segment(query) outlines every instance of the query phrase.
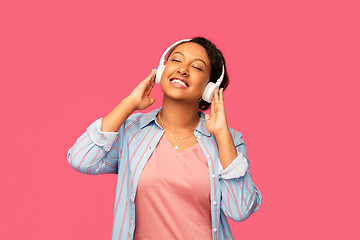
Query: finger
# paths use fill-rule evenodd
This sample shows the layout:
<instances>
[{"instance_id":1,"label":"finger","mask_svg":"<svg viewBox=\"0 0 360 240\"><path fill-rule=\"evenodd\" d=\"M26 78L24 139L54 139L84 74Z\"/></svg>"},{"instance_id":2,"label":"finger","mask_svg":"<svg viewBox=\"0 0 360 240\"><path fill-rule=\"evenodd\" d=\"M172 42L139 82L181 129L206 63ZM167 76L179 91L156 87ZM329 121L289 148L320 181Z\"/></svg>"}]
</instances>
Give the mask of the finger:
<instances>
[{"instance_id":1,"label":"finger","mask_svg":"<svg viewBox=\"0 0 360 240\"><path fill-rule=\"evenodd\" d=\"M153 68L151 72L144 80L144 82L149 82L152 78L154 73L154 69Z\"/></svg>"},{"instance_id":2,"label":"finger","mask_svg":"<svg viewBox=\"0 0 360 240\"><path fill-rule=\"evenodd\" d=\"M155 84L154 82L146 82L146 94L149 95L150 95L151 92Z\"/></svg>"},{"instance_id":3,"label":"finger","mask_svg":"<svg viewBox=\"0 0 360 240\"><path fill-rule=\"evenodd\" d=\"M219 91L216 87L214 94L215 103L218 104L219 102Z\"/></svg>"},{"instance_id":4,"label":"finger","mask_svg":"<svg viewBox=\"0 0 360 240\"><path fill-rule=\"evenodd\" d=\"M152 83L149 88L150 93L151 92L155 84L156 83Z\"/></svg>"},{"instance_id":5,"label":"finger","mask_svg":"<svg viewBox=\"0 0 360 240\"><path fill-rule=\"evenodd\" d=\"M223 90L225 89L221 88L220 91L220 97L219 95L220 99L220 103L223 104L224 103Z\"/></svg>"},{"instance_id":6,"label":"finger","mask_svg":"<svg viewBox=\"0 0 360 240\"><path fill-rule=\"evenodd\" d=\"M215 114L215 109L214 111L215 106L214 108L215 102L214 98L212 99L211 108L211 116L212 118Z\"/></svg>"},{"instance_id":7,"label":"finger","mask_svg":"<svg viewBox=\"0 0 360 240\"><path fill-rule=\"evenodd\" d=\"M149 99L150 101L150 105L151 105L157 100L155 98L151 98Z\"/></svg>"},{"instance_id":8,"label":"finger","mask_svg":"<svg viewBox=\"0 0 360 240\"><path fill-rule=\"evenodd\" d=\"M142 84L143 86L143 90L145 94L149 95L155 83L150 80L146 78L146 80L145 78Z\"/></svg>"},{"instance_id":9,"label":"finger","mask_svg":"<svg viewBox=\"0 0 360 240\"><path fill-rule=\"evenodd\" d=\"M151 82L155 82L155 80L157 69L153 69L151 78Z\"/></svg>"},{"instance_id":10,"label":"finger","mask_svg":"<svg viewBox=\"0 0 360 240\"><path fill-rule=\"evenodd\" d=\"M150 82L151 86L154 86L155 82L155 78L153 78L155 77L151 78Z\"/></svg>"}]
</instances>

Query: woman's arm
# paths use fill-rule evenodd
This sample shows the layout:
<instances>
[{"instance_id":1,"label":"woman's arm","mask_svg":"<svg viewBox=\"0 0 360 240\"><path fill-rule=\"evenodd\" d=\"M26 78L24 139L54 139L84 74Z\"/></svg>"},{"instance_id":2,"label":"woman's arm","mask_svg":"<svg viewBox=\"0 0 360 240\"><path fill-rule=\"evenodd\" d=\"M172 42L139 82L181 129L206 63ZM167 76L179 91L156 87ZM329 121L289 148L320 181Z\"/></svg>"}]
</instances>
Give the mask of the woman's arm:
<instances>
[{"instance_id":1,"label":"woman's arm","mask_svg":"<svg viewBox=\"0 0 360 240\"><path fill-rule=\"evenodd\" d=\"M233 161L237 155L237 151L234 143L234 139L229 130L228 126L225 112L223 92L223 88L219 89L221 90L216 89L211 103L211 113L205 115L206 126L210 134L214 135L216 139L218 145L220 162L223 169L227 168Z\"/></svg>"},{"instance_id":2,"label":"woman's arm","mask_svg":"<svg viewBox=\"0 0 360 240\"><path fill-rule=\"evenodd\" d=\"M102 123L101 130L105 132L118 132L120 127L131 114L136 110L142 110L147 108L155 102L155 98L148 98L155 83L156 69L153 69L151 73L133 90L131 94L127 97L116 107L106 116L103 119Z\"/></svg>"},{"instance_id":3,"label":"woman's arm","mask_svg":"<svg viewBox=\"0 0 360 240\"><path fill-rule=\"evenodd\" d=\"M122 140L122 135L117 132L102 132L101 129L102 119L100 118L93 122L77 140L73 146L67 151L67 159L70 165L76 170L82 173L90 174L94 175L104 173L117 173L118 167L118 163L120 152L120 148Z\"/></svg>"},{"instance_id":4,"label":"woman's arm","mask_svg":"<svg viewBox=\"0 0 360 240\"><path fill-rule=\"evenodd\" d=\"M259 209L262 200L262 196L259 190L255 185L252 180L249 167L248 156L244 141L243 141L241 133L234 131L232 146L233 144L237 150L237 157L224 169L219 162L219 172L221 193L222 199L221 204L221 208L225 215L235 221L242 221L248 218L253 213ZM220 156L224 148L219 147Z\"/></svg>"},{"instance_id":5,"label":"woman's arm","mask_svg":"<svg viewBox=\"0 0 360 240\"><path fill-rule=\"evenodd\" d=\"M232 162L236 157L237 156L237 152L234 144L232 136L229 130L230 129L225 129L214 134L218 145L220 158L220 162L224 170L225 169L232 163Z\"/></svg>"},{"instance_id":6,"label":"woman's arm","mask_svg":"<svg viewBox=\"0 0 360 240\"><path fill-rule=\"evenodd\" d=\"M80 172L89 174L112 173L117 173L118 162L121 155L121 149L124 130L124 123L135 110L141 110L146 108L153 104L155 100L154 98L148 98L155 83L155 78L156 70L154 69L132 92L129 96L124 99L105 117L97 120L88 127L85 133L84 133L79 137L74 145L68 150L67 157L68 161L73 168Z\"/></svg>"},{"instance_id":7,"label":"woman's arm","mask_svg":"<svg viewBox=\"0 0 360 240\"><path fill-rule=\"evenodd\" d=\"M243 221L259 208L262 197L259 190L256 187L251 178L245 145L241 134L235 131L232 136L227 124L225 113L223 93L223 89L215 90L211 105L211 115L206 114L205 117L207 129L211 134L215 136L219 151L219 165L218 163L220 182L221 194L222 198L221 203L221 208L225 215L235 221Z\"/></svg>"}]
</instances>

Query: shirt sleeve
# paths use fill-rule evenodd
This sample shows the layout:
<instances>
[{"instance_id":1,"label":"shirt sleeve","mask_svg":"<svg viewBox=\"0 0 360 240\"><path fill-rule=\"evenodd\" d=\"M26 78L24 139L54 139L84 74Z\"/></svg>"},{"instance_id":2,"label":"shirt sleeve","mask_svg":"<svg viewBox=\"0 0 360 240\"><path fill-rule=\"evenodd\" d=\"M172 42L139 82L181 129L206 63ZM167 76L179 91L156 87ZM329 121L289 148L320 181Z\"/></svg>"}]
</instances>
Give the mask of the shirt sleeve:
<instances>
[{"instance_id":1,"label":"shirt sleeve","mask_svg":"<svg viewBox=\"0 0 360 240\"><path fill-rule=\"evenodd\" d=\"M118 132L102 132L101 130L102 118L99 118L91 124L81 136L77 140L73 146L67 151L67 159L70 165L76 170L82 173L91 174L113 173L117 173L120 151L119 149L120 143L119 131L122 133L123 125Z\"/></svg>"},{"instance_id":2,"label":"shirt sleeve","mask_svg":"<svg viewBox=\"0 0 360 240\"><path fill-rule=\"evenodd\" d=\"M237 150L238 154L231 164L227 166L225 170L219 162L219 176L221 192L221 201L220 206L225 215L234 221L242 221L248 218L253 213L259 209L262 200L262 196L259 190L255 185L251 177L247 151L241 133L234 131L233 138L234 136L234 144Z\"/></svg>"},{"instance_id":3,"label":"shirt sleeve","mask_svg":"<svg viewBox=\"0 0 360 240\"><path fill-rule=\"evenodd\" d=\"M230 165L227 166L225 170L224 170L220 161L220 158L218 161L219 171L219 175L222 179L226 179L237 178L245 175L246 172L248 168L248 164L247 160L244 155L240 152L238 150L237 154L238 153L237 157L232 161Z\"/></svg>"},{"instance_id":4,"label":"shirt sleeve","mask_svg":"<svg viewBox=\"0 0 360 240\"><path fill-rule=\"evenodd\" d=\"M101 130L102 118L99 118L89 126L86 130L87 133L89 137L92 141L94 143L98 146L103 147L106 152L110 151L111 148L118 134L118 132L102 132Z\"/></svg>"}]
</instances>

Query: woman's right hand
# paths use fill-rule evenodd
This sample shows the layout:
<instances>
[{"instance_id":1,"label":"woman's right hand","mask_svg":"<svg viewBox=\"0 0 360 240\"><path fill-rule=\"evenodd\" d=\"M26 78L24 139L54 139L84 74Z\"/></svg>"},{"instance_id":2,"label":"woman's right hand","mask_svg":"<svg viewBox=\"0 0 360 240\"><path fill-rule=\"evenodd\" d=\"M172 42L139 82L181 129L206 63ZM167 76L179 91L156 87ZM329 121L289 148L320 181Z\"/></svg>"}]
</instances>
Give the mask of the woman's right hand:
<instances>
[{"instance_id":1,"label":"woman's right hand","mask_svg":"<svg viewBox=\"0 0 360 240\"><path fill-rule=\"evenodd\" d=\"M152 89L155 84L155 77L157 69L152 69L151 73L142 81L140 83L131 93L127 98L131 103L135 111L136 110L142 110L147 108L152 105L155 101L155 98L149 98Z\"/></svg>"}]
</instances>

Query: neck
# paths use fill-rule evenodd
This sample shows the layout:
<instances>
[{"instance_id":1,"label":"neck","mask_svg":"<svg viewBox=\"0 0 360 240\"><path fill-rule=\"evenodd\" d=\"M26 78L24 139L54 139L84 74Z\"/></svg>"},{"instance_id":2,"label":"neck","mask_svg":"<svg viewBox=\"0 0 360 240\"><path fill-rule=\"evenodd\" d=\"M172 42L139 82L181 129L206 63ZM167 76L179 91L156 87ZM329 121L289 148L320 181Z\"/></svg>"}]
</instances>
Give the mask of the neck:
<instances>
[{"instance_id":1,"label":"neck","mask_svg":"<svg viewBox=\"0 0 360 240\"><path fill-rule=\"evenodd\" d=\"M162 106L161 115L161 119L167 127L177 130L182 131L190 130L196 127L199 121L198 110L199 104L191 104L176 100L168 98L164 96Z\"/></svg>"}]
</instances>

